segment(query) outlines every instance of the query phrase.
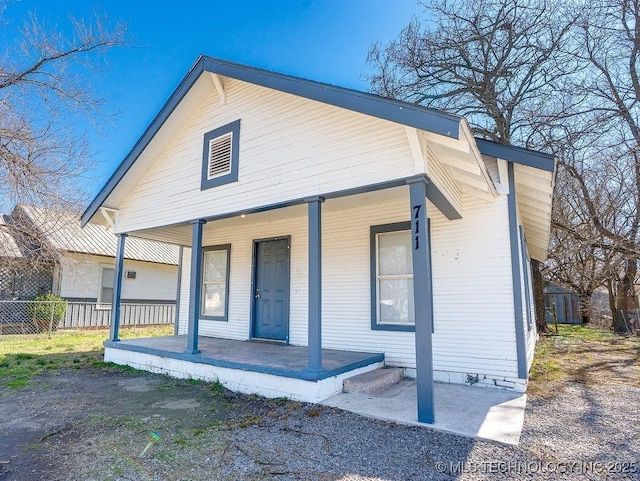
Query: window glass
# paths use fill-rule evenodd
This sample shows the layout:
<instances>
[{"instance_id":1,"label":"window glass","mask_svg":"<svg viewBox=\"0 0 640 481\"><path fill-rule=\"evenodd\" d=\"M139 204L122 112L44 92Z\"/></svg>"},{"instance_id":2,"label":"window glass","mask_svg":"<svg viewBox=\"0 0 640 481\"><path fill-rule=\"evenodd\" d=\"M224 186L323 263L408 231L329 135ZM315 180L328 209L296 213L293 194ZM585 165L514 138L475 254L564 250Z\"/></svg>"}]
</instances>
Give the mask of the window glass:
<instances>
[{"instance_id":1,"label":"window glass","mask_svg":"<svg viewBox=\"0 0 640 481\"><path fill-rule=\"evenodd\" d=\"M202 315L224 318L226 314L226 299L228 274L227 270L228 264L228 249L221 249L219 250L209 250L204 252L203 275L203 288Z\"/></svg>"},{"instance_id":2,"label":"window glass","mask_svg":"<svg viewBox=\"0 0 640 481\"><path fill-rule=\"evenodd\" d=\"M113 300L114 273L115 272L114 268L103 267L101 270L101 280L99 297L98 302L101 304L112 304Z\"/></svg>"},{"instance_id":3,"label":"window glass","mask_svg":"<svg viewBox=\"0 0 640 481\"><path fill-rule=\"evenodd\" d=\"M413 270L410 231L399 231L397 232L380 233L376 235L377 247L377 280L376 284L377 304L377 324L398 324L415 325L413 290Z\"/></svg>"}]
</instances>

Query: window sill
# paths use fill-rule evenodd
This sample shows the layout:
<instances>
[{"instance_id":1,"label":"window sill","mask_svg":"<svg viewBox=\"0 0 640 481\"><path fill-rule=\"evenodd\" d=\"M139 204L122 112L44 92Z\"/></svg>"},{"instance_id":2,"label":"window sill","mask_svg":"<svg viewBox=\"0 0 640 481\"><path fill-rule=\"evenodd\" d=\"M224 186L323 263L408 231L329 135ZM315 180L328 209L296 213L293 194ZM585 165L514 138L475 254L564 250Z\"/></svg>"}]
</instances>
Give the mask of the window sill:
<instances>
[{"instance_id":1,"label":"window sill","mask_svg":"<svg viewBox=\"0 0 640 481\"><path fill-rule=\"evenodd\" d=\"M390 331L411 332L415 332L415 325L395 324L372 324L371 329L373 330Z\"/></svg>"},{"instance_id":2,"label":"window sill","mask_svg":"<svg viewBox=\"0 0 640 481\"><path fill-rule=\"evenodd\" d=\"M201 320L206 320L222 322L228 322L228 319L224 317L218 316L200 315L199 318Z\"/></svg>"}]
</instances>

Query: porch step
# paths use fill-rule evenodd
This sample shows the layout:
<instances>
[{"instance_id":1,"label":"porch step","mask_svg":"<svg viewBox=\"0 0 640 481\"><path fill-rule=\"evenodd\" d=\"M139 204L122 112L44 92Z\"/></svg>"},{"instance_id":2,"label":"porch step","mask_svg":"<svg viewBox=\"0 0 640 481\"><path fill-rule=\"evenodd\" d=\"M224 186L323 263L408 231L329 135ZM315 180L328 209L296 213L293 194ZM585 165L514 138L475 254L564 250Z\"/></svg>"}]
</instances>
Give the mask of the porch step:
<instances>
[{"instance_id":1,"label":"porch step","mask_svg":"<svg viewBox=\"0 0 640 481\"><path fill-rule=\"evenodd\" d=\"M370 394L397 383L404 377L404 369L400 368L392 368L386 367L363 373L343 380L343 392L348 393Z\"/></svg>"}]
</instances>

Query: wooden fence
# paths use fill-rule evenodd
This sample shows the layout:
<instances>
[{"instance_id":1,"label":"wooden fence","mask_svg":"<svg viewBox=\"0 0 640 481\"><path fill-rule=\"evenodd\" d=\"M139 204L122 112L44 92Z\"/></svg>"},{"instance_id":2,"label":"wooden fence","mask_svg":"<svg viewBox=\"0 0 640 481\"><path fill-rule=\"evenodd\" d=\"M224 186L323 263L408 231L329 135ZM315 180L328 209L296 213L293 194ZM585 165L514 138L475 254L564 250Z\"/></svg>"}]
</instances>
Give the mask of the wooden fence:
<instances>
[{"instance_id":1,"label":"wooden fence","mask_svg":"<svg viewBox=\"0 0 640 481\"><path fill-rule=\"evenodd\" d=\"M131 304L127 303L120 306L120 326L146 326L175 324L175 304L171 303L151 304L153 303ZM109 327L112 310L110 306L104 307L94 303L69 302L63 319L57 327L61 329L76 328L92 328Z\"/></svg>"},{"instance_id":2,"label":"wooden fence","mask_svg":"<svg viewBox=\"0 0 640 481\"><path fill-rule=\"evenodd\" d=\"M0 301L0 334L24 334L63 329L96 328L108 328L110 324L112 310L110 306L99 305L94 302L66 302L66 308L61 318L53 316L57 309L54 305L60 306L60 302L42 301ZM123 303L120 307L120 326L141 326L172 325L175 321L176 307L175 303ZM34 316L36 311L45 311L47 319L34 320Z\"/></svg>"}]
</instances>

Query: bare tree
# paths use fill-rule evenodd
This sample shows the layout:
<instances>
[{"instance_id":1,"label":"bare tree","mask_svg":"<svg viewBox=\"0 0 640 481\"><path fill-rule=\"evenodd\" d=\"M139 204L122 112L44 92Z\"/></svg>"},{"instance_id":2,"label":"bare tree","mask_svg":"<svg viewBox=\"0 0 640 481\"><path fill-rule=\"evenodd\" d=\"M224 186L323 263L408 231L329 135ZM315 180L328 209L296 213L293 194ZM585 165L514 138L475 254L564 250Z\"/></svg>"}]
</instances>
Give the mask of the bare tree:
<instances>
[{"instance_id":1,"label":"bare tree","mask_svg":"<svg viewBox=\"0 0 640 481\"><path fill-rule=\"evenodd\" d=\"M370 77L371 89L376 94L422 104L463 115L469 120L475 134L506 145L514 143L540 148L537 129L550 104L570 109L572 102L559 95L559 86L565 77L577 71L580 66L569 50L570 32L581 13L556 2L513 0L489 0L470 2L444 0L423 4L428 22L424 25L416 18L402 31L398 39L385 46L374 44L369 51L368 63L375 71ZM546 330L543 289L539 263L532 260L532 267L538 330Z\"/></svg>"},{"instance_id":2,"label":"bare tree","mask_svg":"<svg viewBox=\"0 0 640 481\"><path fill-rule=\"evenodd\" d=\"M48 27L32 14L23 24L16 36L17 40L0 54L0 175L4 181L0 185L0 204L5 211L19 203L29 203L58 208L76 207L84 194L83 184L78 180L91 166L90 151L86 134L95 118L100 115L104 100L93 91L91 81L107 50L125 42L125 27L120 25L109 28L104 19L96 18L92 22L70 19L73 34L65 35ZM11 4L0 0L0 28L8 29L13 25L2 17Z\"/></svg>"}]
</instances>

